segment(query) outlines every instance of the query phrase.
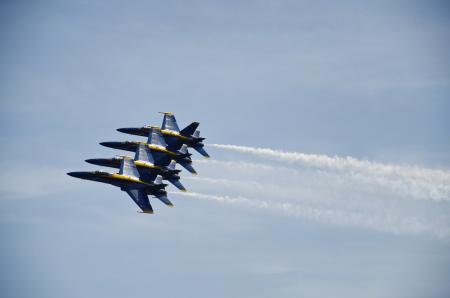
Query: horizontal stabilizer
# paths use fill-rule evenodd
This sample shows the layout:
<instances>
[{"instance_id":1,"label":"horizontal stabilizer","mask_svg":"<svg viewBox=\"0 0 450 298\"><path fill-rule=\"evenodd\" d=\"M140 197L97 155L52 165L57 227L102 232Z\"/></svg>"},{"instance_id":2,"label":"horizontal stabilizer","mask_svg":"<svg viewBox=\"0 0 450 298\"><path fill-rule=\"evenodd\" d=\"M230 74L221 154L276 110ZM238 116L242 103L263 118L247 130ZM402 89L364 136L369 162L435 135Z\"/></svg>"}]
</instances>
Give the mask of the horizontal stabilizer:
<instances>
[{"instance_id":1,"label":"horizontal stabilizer","mask_svg":"<svg viewBox=\"0 0 450 298\"><path fill-rule=\"evenodd\" d=\"M164 195L162 196L157 196L158 199L165 204L170 207L173 207L173 205L171 201L167 198L168 197Z\"/></svg>"},{"instance_id":2,"label":"horizontal stabilizer","mask_svg":"<svg viewBox=\"0 0 450 298\"><path fill-rule=\"evenodd\" d=\"M194 122L184 128L180 133L185 136L189 136L193 135L199 125L199 123L198 122Z\"/></svg>"},{"instance_id":3,"label":"horizontal stabilizer","mask_svg":"<svg viewBox=\"0 0 450 298\"><path fill-rule=\"evenodd\" d=\"M186 189L179 180L180 179L169 179L167 180L180 190L183 191L187 191Z\"/></svg>"},{"instance_id":4,"label":"horizontal stabilizer","mask_svg":"<svg viewBox=\"0 0 450 298\"><path fill-rule=\"evenodd\" d=\"M202 155L207 158L210 158L209 154L204 150L203 145L201 146L195 146L192 148Z\"/></svg>"},{"instance_id":5,"label":"horizontal stabilizer","mask_svg":"<svg viewBox=\"0 0 450 298\"><path fill-rule=\"evenodd\" d=\"M196 170L192 167L192 163L190 162L181 161L178 163L182 166L188 171L192 174L197 175L197 174Z\"/></svg>"}]
</instances>

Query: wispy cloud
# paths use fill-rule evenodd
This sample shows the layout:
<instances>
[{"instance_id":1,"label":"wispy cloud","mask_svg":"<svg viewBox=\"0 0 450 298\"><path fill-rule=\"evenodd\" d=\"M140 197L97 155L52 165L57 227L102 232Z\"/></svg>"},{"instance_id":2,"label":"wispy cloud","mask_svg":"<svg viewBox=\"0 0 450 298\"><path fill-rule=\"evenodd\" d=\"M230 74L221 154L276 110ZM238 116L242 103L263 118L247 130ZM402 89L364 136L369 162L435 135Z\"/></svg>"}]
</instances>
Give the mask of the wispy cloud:
<instances>
[{"instance_id":1,"label":"wispy cloud","mask_svg":"<svg viewBox=\"0 0 450 298\"><path fill-rule=\"evenodd\" d=\"M66 175L66 170L58 168L39 165L34 164L34 165L29 164L27 165L5 165L1 166L5 169L0 175L0 193L2 197L27 198L33 198L53 194L62 193L69 190L75 189L79 184L75 180Z\"/></svg>"}]
</instances>

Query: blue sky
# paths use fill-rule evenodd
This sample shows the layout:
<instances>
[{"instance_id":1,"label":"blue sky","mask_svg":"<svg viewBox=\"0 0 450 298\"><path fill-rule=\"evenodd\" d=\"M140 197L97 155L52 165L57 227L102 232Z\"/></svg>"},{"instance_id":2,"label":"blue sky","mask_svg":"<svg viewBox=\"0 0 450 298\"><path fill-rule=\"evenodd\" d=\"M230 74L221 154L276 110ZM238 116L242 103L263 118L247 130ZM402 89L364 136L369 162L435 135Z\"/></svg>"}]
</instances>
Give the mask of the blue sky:
<instances>
[{"instance_id":1,"label":"blue sky","mask_svg":"<svg viewBox=\"0 0 450 298\"><path fill-rule=\"evenodd\" d=\"M1 132L4 174L0 186L1 271L0 284L3 297L113 297L155 295L166 297L362 297L449 297L449 181L450 145L448 134L450 105L449 6L445 1L312 2L292 1L130 1L44 1L29 3L22 1L3 1L0 5L0 76ZM64 174L68 171L93 169L84 159L111 156L116 152L98 145L102 141L136 139L116 132L115 128L161 123L160 111L173 111L181 127L199 120L201 132L211 144L230 144L330 156L341 156L402 167L401 171L426 173L421 181L403 176L374 176L354 170L344 171L209 146L213 160L196 162L200 175L196 179L184 174L184 183L191 192L210 197L170 195L176 207L169 209L154 201L155 216L141 216L127 195L112 187L76 180ZM295 204L294 211L276 207L278 203ZM217 199L224 197L241 199L225 205Z\"/></svg>"}]
</instances>

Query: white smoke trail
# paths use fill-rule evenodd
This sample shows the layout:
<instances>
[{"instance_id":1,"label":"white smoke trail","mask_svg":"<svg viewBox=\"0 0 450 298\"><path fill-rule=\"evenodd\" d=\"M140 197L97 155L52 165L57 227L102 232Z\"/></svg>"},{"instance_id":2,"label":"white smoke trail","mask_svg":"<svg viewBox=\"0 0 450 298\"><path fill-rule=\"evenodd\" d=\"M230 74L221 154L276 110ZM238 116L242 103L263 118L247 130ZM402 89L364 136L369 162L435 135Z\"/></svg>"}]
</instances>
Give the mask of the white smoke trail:
<instances>
[{"instance_id":1,"label":"white smoke trail","mask_svg":"<svg viewBox=\"0 0 450 298\"><path fill-rule=\"evenodd\" d=\"M216 148L252 154L264 158L264 163L242 161L198 160L199 169L203 176L195 178L185 177L191 181L197 193L181 194L193 197L261 209L265 209L296 217L339 226L355 226L399 234L426 234L434 237L450 240L450 172L410 166L391 165L350 158L333 157L240 146L214 144ZM268 164L268 160L274 160L278 163Z\"/></svg>"},{"instance_id":2,"label":"white smoke trail","mask_svg":"<svg viewBox=\"0 0 450 298\"><path fill-rule=\"evenodd\" d=\"M325 155L308 154L296 152L287 152L265 148L257 148L245 146L218 144L211 144L210 146L217 148L231 150L246 153L250 153L264 157L270 157L279 160L294 162L298 162L306 165L339 170L348 170L366 172L370 174L376 174L408 177L428 180L433 179L449 183L450 181L450 172L448 171L429 169L412 166L402 166L385 164L363 160L359 160L352 157L342 157L336 156L332 157Z\"/></svg>"},{"instance_id":3,"label":"white smoke trail","mask_svg":"<svg viewBox=\"0 0 450 298\"><path fill-rule=\"evenodd\" d=\"M355 177L362 178L366 177L366 182L374 184L379 184L408 193L413 196L420 196L435 200L450 200L450 171L438 170L424 168L413 166L402 166L378 163L365 160L360 160L350 157L332 157L324 155L307 154L295 152L286 152L265 148L257 148L244 146L215 144L211 144L212 147L244 153L249 153L258 156L305 166L328 170L334 170Z\"/></svg>"},{"instance_id":4,"label":"white smoke trail","mask_svg":"<svg viewBox=\"0 0 450 298\"><path fill-rule=\"evenodd\" d=\"M174 192L173 194L206 200L261 209L277 212L287 215L311 220L322 223L340 226L364 227L383 232L388 232L396 234L426 234L443 239L449 239L450 235L450 230L445 227L436 226L413 217L411 218L401 218L389 215L370 215L358 213L351 213L338 210L318 208L283 202L270 202L262 200L254 200L244 197L235 197L209 194L192 192L184 193Z\"/></svg>"},{"instance_id":5,"label":"white smoke trail","mask_svg":"<svg viewBox=\"0 0 450 298\"><path fill-rule=\"evenodd\" d=\"M284 206L289 206L291 211L299 208L319 210L334 210L333 215L350 214L353 218L358 217L376 220L378 226L377 230L393 231L385 227L390 226L393 218L398 222L397 226L402 226L406 222L413 223L418 222L432 230L437 236L450 227L450 222L448 214L449 209L447 205L438 204L434 201L412 201L396 200L392 201L395 197L388 197L380 192L370 196L355 189L342 188L338 191L332 188L328 190L329 184L324 188L317 185L305 190L305 186L302 182L282 184L282 179L271 179L270 182L265 179L255 181L242 179L237 180L222 178L198 177L188 178L195 189L201 192L213 192L226 193L228 198L236 197L240 198L244 197L254 201L262 201L275 205L283 202ZM327 221L331 224L338 224L339 222ZM371 227L364 223L363 226ZM408 230L403 227L402 231ZM214 168L218 167L216 162Z\"/></svg>"},{"instance_id":6,"label":"white smoke trail","mask_svg":"<svg viewBox=\"0 0 450 298\"><path fill-rule=\"evenodd\" d=\"M422 200L446 201L450 200L450 191L449 187L439 187L434 183L399 177L372 176L356 172L341 172L304 168L289 168L282 165L274 166L258 163L212 160L196 160L195 163L213 165L221 168L225 171L231 171L234 173L245 173L244 180L246 180L250 177L256 177L261 179L270 181L270 177L284 177L281 181L277 178L277 184L281 184L292 188L290 183L303 188L311 186L327 185L327 189L342 190L351 190L354 192L383 195L396 195L395 198ZM307 183L300 182L307 180Z\"/></svg>"}]
</instances>

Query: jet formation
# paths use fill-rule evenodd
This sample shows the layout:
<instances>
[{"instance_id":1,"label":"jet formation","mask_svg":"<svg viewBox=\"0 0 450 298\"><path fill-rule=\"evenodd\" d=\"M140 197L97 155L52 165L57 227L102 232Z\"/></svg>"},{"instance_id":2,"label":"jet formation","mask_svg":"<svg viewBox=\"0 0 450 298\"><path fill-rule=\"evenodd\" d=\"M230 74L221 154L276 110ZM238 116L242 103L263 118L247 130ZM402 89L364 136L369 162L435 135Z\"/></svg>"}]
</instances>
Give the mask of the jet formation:
<instances>
[{"instance_id":1,"label":"jet formation","mask_svg":"<svg viewBox=\"0 0 450 298\"><path fill-rule=\"evenodd\" d=\"M168 206L174 206L167 196L165 180L169 182L182 191L187 191L180 181L180 170L176 169L177 162L190 173L196 175L197 173L192 164L191 154L187 148L192 148L208 159L210 155L205 151L203 142L205 138L201 137L198 130L199 122L193 122L180 131L174 114L170 112L159 112L164 115L161 127L150 125L140 127L122 128L116 129L122 133L146 137L147 141L100 142L100 145L115 149L134 152L134 157L121 155L110 158L99 158L89 159L85 161L91 164L119 169L119 173L112 173L101 171L88 171L68 172L70 176L82 179L100 182L116 186L127 193L143 212L153 214L153 209L148 196L155 197Z\"/></svg>"}]
</instances>

